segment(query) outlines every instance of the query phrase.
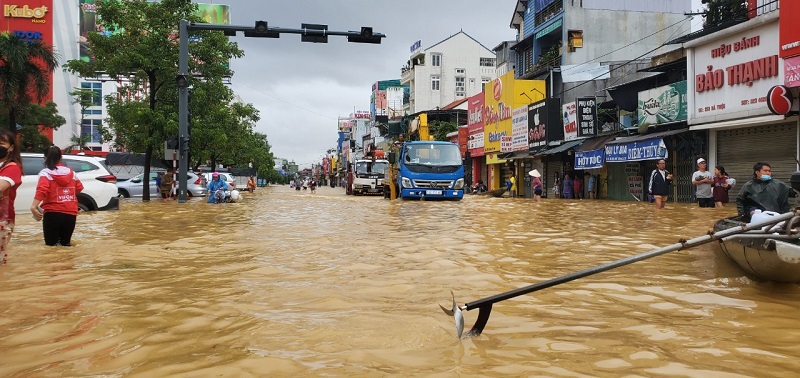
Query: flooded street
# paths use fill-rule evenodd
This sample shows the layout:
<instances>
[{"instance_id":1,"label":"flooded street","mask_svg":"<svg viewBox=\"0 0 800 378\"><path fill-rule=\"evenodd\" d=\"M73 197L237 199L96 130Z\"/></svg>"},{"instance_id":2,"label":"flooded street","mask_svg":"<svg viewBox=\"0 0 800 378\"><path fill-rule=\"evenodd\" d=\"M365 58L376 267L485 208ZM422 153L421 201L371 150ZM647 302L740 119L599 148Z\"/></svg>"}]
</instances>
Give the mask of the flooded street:
<instances>
[{"instance_id":1,"label":"flooded street","mask_svg":"<svg viewBox=\"0 0 800 378\"><path fill-rule=\"evenodd\" d=\"M27 214L19 214L8 266L0 268L0 377L100 376L105 377L426 376L626 377L785 377L800 369L799 285L753 282L722 258L716 257L710 244L657 257L495 304L482 336L458 340L452 318L441 312L437 302L449 307L451 289L461 304L705 234L717 218L735 214L735 207L702 210L695 205L670 203L658 213L649 203L596 201L532 200L470 196L459 202L388 201L381 198L345 196L342 188L321 187L316 195L279 186L260 189L237 204L210 205L201 200L179 203L123 201L120 211L80 214L72 249L44 247L39 224ZM477 310L464 313L468 328L476 321Z\"/></svg>"}]
</instances>

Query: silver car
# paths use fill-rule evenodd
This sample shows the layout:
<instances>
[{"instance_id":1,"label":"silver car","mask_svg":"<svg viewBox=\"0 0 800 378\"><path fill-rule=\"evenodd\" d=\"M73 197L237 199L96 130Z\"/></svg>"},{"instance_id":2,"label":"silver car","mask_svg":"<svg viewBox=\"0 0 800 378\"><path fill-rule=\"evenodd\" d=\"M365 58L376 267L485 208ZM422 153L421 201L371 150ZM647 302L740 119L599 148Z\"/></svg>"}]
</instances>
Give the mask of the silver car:
<instances>
[{"instance_id":1,"label":"silver car","mask_svg":"<svg viewBox=\"0 0 800 378\"><path fill-rule=\"evenodd\" d=\"M142 197L143 193L143 174L139 174L125 181L116 181L119 196L127 198L132 197ZM187 190L189 197L201 197L207 194L206 184L205 179L192 172L188 172ZM156 178L159 172L150 172L149 187L149 191L152 198L158 196L158 188L156 185Z\"/></svg>"}]
</instances>

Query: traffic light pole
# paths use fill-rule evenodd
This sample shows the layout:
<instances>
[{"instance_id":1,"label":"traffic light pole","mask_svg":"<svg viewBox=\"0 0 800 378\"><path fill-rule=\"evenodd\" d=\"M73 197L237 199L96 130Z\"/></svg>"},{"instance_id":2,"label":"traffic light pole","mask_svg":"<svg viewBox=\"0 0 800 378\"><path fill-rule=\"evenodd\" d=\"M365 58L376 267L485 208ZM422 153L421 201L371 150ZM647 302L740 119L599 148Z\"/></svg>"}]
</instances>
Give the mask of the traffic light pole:
<instances>
[{"instance_id":1,"label":"traffic light pole","mask_svg":"<svg viewBox=\"0 0 800 378\"><path fill-rule=\"evenodd\" d=\"M186 20L181 20L179 24L179 32L180 36L179 47L179 72L176 82L179 94L178 104L179 120L179 144L178 142L179 156L178 185L178 202L183 203L187 201L188 159L188 147L189 137L188 124L189 120L188 111L189 76L188 69L188 28L189 22Z\"/></svg>"},{"instance_id":2,"label":"traffic light pole","mask_svg":"<svg viewBox=\"0 0 800 378\"><path fill-rule=\"evenodd\" d=\"M189 52L188 45L189 31L198 30L223 31L226 36L236 36L237 32L244 32L245 37L274 38L279 38L281 34L300 34L303 42L326 43L328 35L341 36L347 36L348 42L380 44L385 35L381 33L373 33L372 27L361 27L360 31L328 31L327 25L311 24L302 24L302 29L296 29L269 27L266 21L256 21L254 26L249 27L245 26L209 24L203 23L191 23L187 20L181 20L178 25L179 33L179 71L175 81L178 88L179 146L178 201L182 203L187 201L188 158L190 134L188 129L189 123L189 113L188 108L190 77L188 64Z\"/></svg>"}]
</instances>

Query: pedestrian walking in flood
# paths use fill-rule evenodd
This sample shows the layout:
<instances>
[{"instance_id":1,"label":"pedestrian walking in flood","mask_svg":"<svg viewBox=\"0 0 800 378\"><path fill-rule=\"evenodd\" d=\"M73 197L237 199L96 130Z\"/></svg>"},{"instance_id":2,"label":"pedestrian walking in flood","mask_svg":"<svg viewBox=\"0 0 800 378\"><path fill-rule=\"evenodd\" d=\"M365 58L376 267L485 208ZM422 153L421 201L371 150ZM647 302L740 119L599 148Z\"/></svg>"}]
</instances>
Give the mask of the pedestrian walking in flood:
<instances>
[{"instance_id":1,"label":"pedestrian walking in flood","mask_svg":"<svg viewBox=\"0 0 800 378\"><path fill-rule=\"evenodd\" d=\"M596 180L594 175L593 175L588 172L584 174L587 185L588 200L589 199L595 199L595 186Z\"/></svg>"},{"instance_id":2,"label":"pedestrian walking in flood","mask_svg":"<svg viewBox=\"0 0 800 378\"><path fill-rule=\"evenodd\" d=\"M729 182L730 178L722 165L717 165L715 169L713 181L713 187L712 192L716 207L724 207L724 204L728 203L729 199L728 192L732 186Z\"/></svg>"},{"instance_id":3,"label":"pedestrian walking in flood","mask_svg":"<svg viewBox=\"0 0 800 378\"><path fill-rule=\"evenodd\" d=\"M563 189L562 192L562 198L566 199L570 199L574 198L573 195L573 181L571 175L572 174L566 173L562 182Z\"/></svg>"},{"instance_id":4,"label":"pedestrian walking in flood","mask_svg":"<svg viewBox=\"0 0 800 378\"><path fill-rule=\"evenodd\" d=\"M657 168L652 171L650 177L648 191L649 195L653 197L655 205L657 209L663 209L668 199L669 191L673 175L666 170L666 162L663 158L657 161Z\"/></svg>"},{"instance_id":5,"label":"pedestrian walking in flood","mask_svg":"<svg viewBox=\"0 0 800 378\"><path fill-rule=\"evenodd\" d=\"M533 177L532 184L532 190L534 197L535 202L541 201L541 197L543 192L543 186L541 178L541 173L536 169L531 170L528 174Z\"/></svg>"},{"instance_id":6,"label":"pedestrian walking in flood","mask_svg":"<svg viewBox=\"0 0 800 378\"><path fill-rule=\"evenodd\" d=\"M573 185L574 197L577 199L583 199L583 195L582 184L580 175L577 172L573 180Z\"/></svg>"},{"instance_id":7,"label":"pedestrian walking in flood","mask_svg":"<svg viewBox=\"0 0 800 378\"><path fill-rule=\"evenodd\" d=\"M71 246L71 240L76 224L78 209L78 195L83 189L83 185L73 170L62 163L62 153L59 147L51 146L45 152L45 167L40 171L35 195L31 205L31 212L36 220L42 220L42 225L45 243L49 246ZM44 213L40 212L40 206Z\"/></svg>"},{"instance_id":8,"label":"pedestrian walking in flood","mask_svg":"<svg viewBox=\"0 0 800 378\"><path fill-rule=\"evenodd\" d=\"M559 172L555 172L554 177L554 183L552 191L553 191L554 197L555 198L561 198L561 180Z\"/></svg>"},{"instance_id":9,"label":"pedestrian walking in flood","mask_svg":"<svg viewBox=\"0 0 800 378\"><path fill-rule=\"evenodd\" d=\"M696 160L698 169L692 176L692 184L696 185L696 198L700 207L702 208L706 207L713 208L715 204L714 203L712 188L713 182L713 174L706 170L707 164L706 160L703 157Z\"/></svg>"},{"instance_id":10,"label":"pedestrian walking in flood","mask_svg":"<svg viewBox=\"0 0 800 378\"><path fill-rule=\"evenodd\" d=\"M6 265L8 248L15 226L15 212L14 203L16 198L17 190L21 184L22 178L22 164L19 150L17 149L16 138L14 134L6 130L0 131L0 242L0 265Z\"/></svg>"},{"instance_id":11,"label":"pedestrian walking in flood","mask_svg":"<svg viewBox=\"0 0 800 378\"><path fill-rule=\"evenodd\" d=\"M517 197L517 192L516 179L514 174L513 172L509 174L508 183L508 189L510 193L511 197Z\"/></svg>"}]
</instances>

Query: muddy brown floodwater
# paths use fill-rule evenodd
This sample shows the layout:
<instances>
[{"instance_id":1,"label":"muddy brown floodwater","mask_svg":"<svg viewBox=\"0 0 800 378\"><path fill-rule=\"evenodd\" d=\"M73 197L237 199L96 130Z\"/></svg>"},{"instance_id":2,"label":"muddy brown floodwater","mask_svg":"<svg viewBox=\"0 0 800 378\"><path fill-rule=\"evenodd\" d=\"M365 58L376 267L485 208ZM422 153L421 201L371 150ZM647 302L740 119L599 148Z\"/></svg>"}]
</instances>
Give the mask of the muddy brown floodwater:
<instances>
[{"instance_id":1,"label":"muddy brown floodwater","mask_svg":"<svg viewBox=\"0 0 800 378\"><path fill-rule=\"evenodd\" d=\"M469 197L459 202L387 201L381 198L344 196L342 188L321 187L316 195L279 186L261 189L236 204L210 205L201 200L178 203L123 201L120 211L80 214L73 249L44 247L39 223L20 213L7 267L0 267L0 376L5 377L263 377L296 376L355 377L412 376L439 377L788 377L800 370L800 286L754 282L714 253L710 244L667 254L495 304L489 323L480 337L458 340L452 318L443 314L436 303L449 305L451 289L461 304L704 234L716 219L735 213L735 208L703 209L687 204L671 204L657 212L648 203L548 200L538 203L523 199ZM467 328L475 322L477 310L465 312Z\"/></svg>"}]
</instances>

